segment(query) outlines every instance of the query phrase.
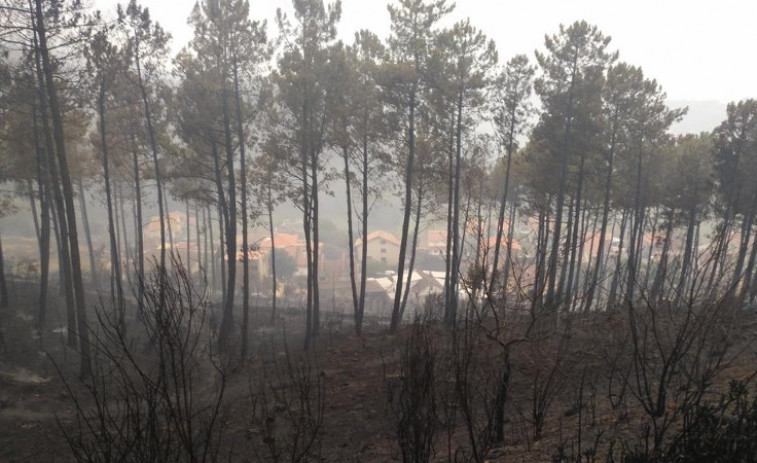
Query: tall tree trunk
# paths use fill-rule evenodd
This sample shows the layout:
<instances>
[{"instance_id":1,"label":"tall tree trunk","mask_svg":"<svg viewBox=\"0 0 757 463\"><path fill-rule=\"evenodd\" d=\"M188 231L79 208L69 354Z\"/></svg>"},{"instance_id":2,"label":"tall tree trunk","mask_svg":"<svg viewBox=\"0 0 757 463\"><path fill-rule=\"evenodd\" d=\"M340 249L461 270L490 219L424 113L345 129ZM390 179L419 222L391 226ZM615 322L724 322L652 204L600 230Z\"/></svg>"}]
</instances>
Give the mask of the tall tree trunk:
<instances>
[{"instance_id":1,"label":"tall tree trunk","mask_svg":"<svg viewBox=\"0 0 757 463\"><path fill-rule=\"evenodd\" d=\"M0 308L7 308L9 304L9 297L7 284L5 270L5 263L3 254L2 243L2 233L0 233Z\"/></svg>"},{"instance_id":2,"label":"tall tree trunk","mask_svg":"<svg viewBox=\"0 0 757 463\"><path fill-rule=\"evenodd\" d=\"M347 213L348 235L349 260L351 289L356 333L360 335L360 329L358 328L359 308L359 304L356 279L355 262L355 252L353 222L351 185L351 174L349 166L349 154L346 144L343 148L344 173L346 192Z\"/></svg>"},{"instance_id":3,"label":"tall tree trunk","mask_svg":"<svg viewBox=\"0 0 757 463\"><path fill-rule=\"evenodd\" d=\"M33 185L31 180L26 180L26 186L28 195L30 203L31 212L35 231L35 235L38 242L38 245L41 238L40 226L37 208Z\"/></svg>"},{"instance_id":4,"label":"tall tree trunk","mask_svg":"<svg viewBox=\"0 0 757 463\"><path fill-rule=\"evenodd\" d=\"M555 296L558 261L566 186L567 185L570 138L573 120L573 106L575 83L578 71L578 49L575 50L571 71L571 79L568 92L568 104L565 115L566 121L561 152L561 171L560 182L557 197L555 224L552 240L553 240L547 268L548 276L546 302L546 306L551 309L558 307L560 302Z\"/></svg>"},{"instance_id":5,"label":"tall tree trunk","mask_svg":"<svg viewBox=\"0 0 757 463\"><path fill-rule=\"evenodd\" d=\"M566 226L566 235L563 245L561 268L559 275L559 281L556 292L555 300L560 302L560 307L564 300L565 288L568 273L568 269L573 241L573 214L575 202L575 198L572 196L569 200L568 213L568 220Z\"/></svg>"},{"instance_id":6,"label":"tall tree trunk","mask_svg":"<svg viewBox=\"0 0 757 463\"><path fill-rule=\"evenodd\" d=\"M135 52L135 62L137 70L138 83L140 91L151 151L157 192L157 200L159 212L160 234L160 258L158 272L160 282L159 287L159 309L158 316L162 318L162 311L165 306L165 287L167 283L166 252L166 213L164 206L163 182L158 155L158 149L152 121L152 116L148 100L146 88L143 78L139 50L139 41L134 48Z\"/></svg>"},{"instance_id":7,"label":"tall tree trunk","mask_svg":"<svg viewBox=\"0 0 757 463\"><path fill-rule=\"evenodd\" d=\"M86 204L85 191L83 187L83 183L81 178L77 178L76 182L77 184L80 208L82 213L82 224L84 229L88 252L90 271L90 280L94 287L98 287L97 272L90 228Z\"/></svg>"},{"instance_id":8,"label":"tall tree trunk","mask_svg":"<svg viewBox=\"0 0 757 463\"><path fill-rule=\"evenodd\" d=\"M447 212L446 221L447 227L445 253L445 268L444 291L444 316L446 320L449 304L451 289L452 249L453 229L453 211L455 169L455 119L454 112L451 112L450 119L448 157L447 194Z\"/></svg>"},{"instance_id":9,"label":"tall tree trunk","mask_svg":"<svg viewBox=\"0 0 757 463\"><path fill-rule=\"evenodd\" d=\"M270 181L266 186L266 191L267 197L266 204L268 211L268 216L269 234L271 242L271 261L272 297L271 316L270 321L272 326L275 323L277 295L277 285L275 247L275 238L274 227L273 210L272 187L271 189Z\"/></svg>"},{"instance_id":10,"label":"tall tree trunk","mask_svg":"<svg viewBox=\"0 0 757 463\"><path fill-rule=\"evenodd\" d=\"M668 219L666 225L665 237L659 263L656 272L652 287L650 291L650 300L657 302L663 295L664 285L667 276L669 251L671 244L673 231L674 211L670 210L668 213Z\"/></svg>"},{"instance_id":11,"label":"tall tree trunk","mask_svg":"<svg viewBox=\"0 0 757 463\"><path fill-rule=\"evenodd\" d=\"M208 285L212 288L215 283L215 267L214 263L211 259L210 247L212 244L212 229L211 231L212 222L210 218L210 209L208 205L200 204L200 214L202 215L203 225L203 270L204 268L203 276L204 284L207 291ZM211 272L210 280L209 282L207 272ZM212 291L207 293L212 295Z\"/></svg>"},{"instance_id":12,"label":"tall tree trunk","mask_svg":"<svg viewBox=\"0 0 757 463\"><path fill-rule=\"evenodd\" d=\"M733 274L730 287L729 292L736 295L740 285L743 281L743 271L748 249L750 239L752 232L755 215L755 206L752 205L742 221L741 236L741 241Z\"/></svg>"},{"instance_id":13,"label":"tall tree trunk","mask_svg":"<svg viewBox=\"0 0 757 463\"><path fill-rule=\"evenodd\" d=\"M513 264L513 258L512 254L516 215L516 202L513 198L510 205L509 222L507 241L506 244L506 252L504 265L502 282L503 288L503 297L506 302L509 289L509 281L511 268ZM498 242L496 246L500 246Z\"/></svg>"},{"instance_id":14,"label":"tall tree trunk","mask_svg":"<svg viewBox=\"0 0 757 463\"><path fill-rule=\"evenodd\" d=\"M423 182L419 182L419 188L417 194L417 201L413 234L413 242L408 270L408 275L404 290L402 303L400 311L400 323L404 315L406 306L412 284L412 276L414 269L414 265L415 261L421 216L423 192Z\"/></svg>"},{"instance_id":15,"label":"tall tree trunk","mask_svg":"<svg viewBox=\"0 0 757 463\"><path fill-rule=\"evenodd\" d=\"M139 165L138 153L134 129L132 126L130 136L130 140L132 155L133 169L133 173L135 185L136 222L135 231L137 262L136 268L137 274L137 297L138 307L141 309L144 303L145 278L144 259L144 246L143 223L141 181L141 177Z\"/></svg>"},{"instance_id":16,"label":"tall tree trunk","mask_svg":"<svg viewBox=\"0 0 757 463\"><path fill-rule=\"evenodd\" d=\"M682 266L676 291L675 306L676 308L683 299L685 302L684 295L687 291L687 289L691 267L693 243L694 241L694 233L696 226L696 207L692 207L689 211L686 238L685 242Z\"/></svg>"},{"instance_id":17,"label":"tall tree trunk","mask_svg":"<svg viewBox=\"0 0 757 463\"><path fill-rule=\"evenodd\" d=\"M730 207L730 203L724 214L723 222L717 228L716 247L711 259L712 265L706 289L707 292L712 294L716 289L716 277L719 281L718 275L722 276L724 272L721 268L721 263L725 265L724 258L727 254L731 228Z\"/></svg>"},{"instance_id":18,"label":"tall tree trunk","mask_svg":"<svg viewBox=\"0 0 757 463\"><path fill-rule=\"evenodd\" d=\"M749 254L749 256L746 267L744 271L743 281L741 289L737 294L737 305L741 306L747 298L747 295L751 292L750 287L752 282L755 265L755 261L757 258L757 234L753 234L754 236Z\"/></svg>"},{"instance_id":19,"label":"tall tree trunk","mask_svg":"<svg viewBox=\"0 0 757 463\"><path fill-rule=\"evenodd\" d=\"M622 260L623 248L625 240L625 234L628 218L628 212L623 209L620 230L620 241L619 243L615 266L608 303L608 308L613 308L616 303L616 296L618 292L618 286L619 286L622 264Z\"/></svg>"},{"instance_id":20,"label":"tall tree trunk","mask_svg":"<svg viewBox=\"0 0 757 463\"><path fill-rule=\"evenodd\" d=\"M51 215L56 247L59 272L58 296L66 296L66 291L70 290L73 298L73 289L71 285L70 274L70 257L64 257L63 245L67 242L62 239L59 227L59 217L57 205L53 202L51 205ZM67 322L72 322L71 329L76 334L76 317L75 306L67 306ZM76 339L74 335L73 339L69 339L70 347L76 347Z\"/></svg>"},{"instance_id":21,"label":"tall tree trunk","mask_svg":"<svg viewBox=\"0 0 757 463\"><path fill-rule=\"evenodd\" d=\"M164 209L166 212L166 224L167 232L169 240L169 244L168 248L173 255L175 249L172 218L168 200L168 195L164 195Z\"/></svg>"},{"instance_id":22,"label":"tall tree trunk","mask_svg":"<svg viewBox=\"0 0 757 463\"><path fill-rule=\"evenodd\" d=\"M320 259L319 220L318 169L318 161L316 151L312 149L311 156L311 190L312 212L311 222L312 230L312 250L313 254L312 259L312 289L313 307L312 330L312 336L313 340L318 338L320 329L319 285Z\"/></svg>"},{"instance_id":23,"label":"tall tree trunk","mask_svg":"<svg viewBox=\"0 0 757 463\"><path fill-rule=\"evenodd\" d=\"M108 231L109 235L111 264L113 279L111 282L111 293L112 303L116 312L118 323L118 329L122 335L125 331L125 305L123 295L119 249L116 237L117 225L114 219L114 209L111 188L109 157L106 135L105 104L106 93L105 78L101 74L100 79L98 102L98 110L101 148L102 152L102 161L108 219Z\"/></svg>"},{"instance_id":24,"label":"tall tree trunk","mask_svg":"<svg viewBox=\"0 0 757 463\"><path fill-rule=\"evenodd\" d=\"M215 248L215 241L213 235L213 222L211 209L210 205L207 205L206 210L206 231L208 234L208 245L206 245L206 252L209 248L210 252L211 282L211 290L210 294L213 295L217 289L217 262Z\"/></svg>"},{"instance_id":25,"label":"tall tree trunk","mask_svg":"<svg viewBox=\"0 0 757 463\"><path fill-rule=\"evenodd\" d=\"M193 281L197 282L198 280L203 274L205 270L202 264L202 240L200 222L200 208L196 199L194 205L195 231L195 238L197 251L196 254L197 269L198 267L197 278ZM203 277L200 281L206 286L206 278ZM191 268L190 270L190 277L191 275Z\"/></svg>"},{"instance_id":26,"label":"tall tree trunk","mask_svg":"<svg viewBox=\"0 0 757 463\"><path fill-rule=\"evenodd\" d=\"M396 331L399 327L401 322L400 317L402 286L404 276L405 262L408 240L409 225L412 208L412 186L414 173L415 149L415 121L417 82L414 82L410 94L410 102L408 110L408 155L405 176L405 187L403 220L398 263L397 279L390 329L392 331Z\"/></svg>"},{"instance_id":27,"label":"tall tree trunk","mask_svg":"<svg viewBox=\"0 0 757 463\"><path fill-rule=\"evenodd\" d=\"M503 234L503 225L507 199L509 191L510 175L511 171L512 157L514 146L515 115L513 110L510 115L511 121L509 129L507 144L505 153L507 157L505 172L505 177L504 188L500 202L497 226L496 238L494 252L494 258L492 266L489 288L489 292L494 291L497 277L497 269L499 261L500 248ZM514 224L510 223L508 228L512 228ZM504 282L506 293L507 282Z\"/></svg>"},{"instance_id":28,"label":"tall tree trunk","mask_svg":"<svg viewBox=\"0 0 757 463\"><path fill-rule=\"evenodd\" d=\"M581 226L581 221L583 209L581 208L582 202L583 185L585 174L585 155L582 153L580 157L580 161L578 179L578 184L576 190L576 196L573 223L573 233L572 231L573 240L570 251L570 258L569 271L565 297L566 308L572 306L574 294L573 288L574 284L574 280L580 272L581 261L583 256L579 254L578 263L579 270L576 272L576 259L578 251L583 251L583 245L584 235L579 233ZM585 221L585 212L583 216Z\"/></svg>"},{"instance_id":29,"label":"tall tree trunk","mask_svg":"<svg viewBox=\"0 0 757 463\"><path fill-rule=\"evenodd\" d=\"M610 208L610 196L611 192L617 134L618 113L616 112L613 119L613 124L609 154L607 173L605 178L602 219L596 260L591 282L586 299L586 310L591 310L594 296L599 281L600 269L603 268L605 253L605 238L607 231Z\"/></svg>"},{"instance_id":30,"label":"tall tree trunk","mask_svg":"<svg viewBox=\"0 0 757 463\"><path fill-rule=\"evenodd\" d=\"M248 239L247 188L246 165L246 146L244 134L237 69L237 62L235 57L233 63L234 90L237 127L237 138L239 143L240 155L240 171L242 220L243 278L243 305L242 342L242 354L243 359L247 356L248 348L249 312L249 250Z\"/></svg>"},{"instance_id":31,"label":"tall tree trunk","mask_svg":"<svg viewBox=\"0 0 757 463\"><path fill-rule=\"evenodd\" d=\"M599 217L596 211L593 215L593 222L589 247L586 270L583 281L583 289L580 311L584 312L590 310L590 307L587 303L587 296L593 283L593 276L596 270L595 268L596 262L592 260L595 253L595 240L597 236L598 230Z\"/></svg>"},{"instance_id":32,"label":"tall tree trunk","mask_svg":"<svg viewBox=\"0 0 757 463\"><path fill-rule=\"evenodd\" d=\"M474 265L483 271L482 258L483 255L482 250L482 241L484 233L483 228L484 221L482 214L483 181L479 186L479 194L477 200L476 220L477 220L475 256Z\"/></svg>"},{"instance_id":33,"label":"tall tree trunk","mask_svg":"<svg viewBox=\"0 0 757 463\"><path fill-rule=\"evenodd\" d=\"M40 284L38 300L38 329L40 334L44 334L46 325L48 285L49 281L50 229L50 193L49 168L47 167L46 158L42 154L38 124L38 113L37 106L33 103L32 109L33 129L35 149L36 169L36 177L38 188L40 204L40 235L39 244L40 266Z\"/></svg>"},{"instance_id":34,"label":"tall tree trunk","mask_svg":"<svg viewBox=\"0 0 757 463\"><path fill-rule=\"evenodd\" d=\"M309 173L308 169L309 155L309 141L307 124L309 113L308 95L304 94L301 117L300 169L302 181L302 198L303 230L305 237L307 274L306 307L306 326L304 344L305 351L311 347L313 340L313 281L312 264L313 258L312 249L311 232L312 206L310 196L310 184L308 179Z\"/></svg>"},{"instance_id":35,"label":"tall tree trunk","mask_svg":"<svg viewBox=\"0 0 757 463\"><path fill-rule=\"evenodd\" d=\"M458 93L456 124L455 176L454 184L453 205L453 216L452 223L453 231L452 252L449 300L447 304L449 309L446 314L445 321L449 326L454 326L457 318L457 309L459 298L458 284L459 280L459 272L462 249L459 232L460 224L459 220L460 216L460 199L462 160L462 126L463 92L461 89ZM462 225L466 227L467 223Z\"/></svg>"},{"instance_id":36,"label":"tall tree trunk","mask_svg":"<svg viewBox=\"0 0 757 463\"><path fill-rule=\"evenodd\" d=\"M214 255L214 266L217 259L220 257L222 298L222 307L226 307L226 271L223 256L225 252L225 225L228 221L228 209L222 181L222 170L216 140L212 138L211 144L214 166L214 174L216 187L217 219L219 226L219 256ZM211 244L213 243L212 234L212 224L211 227ZM210 210L209 213L209 221L212 223L210 219Z\"/></svg>"},{"instance_id":37,"label":"tall tree trunk","mask_svg":"<svg viewBox=\"0 0 757 463\"><path fill-rule=\"evenodd\" d=\"M639 146L639 150L637 158L636 189L634 203L634 219L632 225L628 258L627 281L626 296L629 304L633 304L635 295L637 272L637 241L643 233L643 211L641 203L642 189L643 145L644 141L643 136L638 140Z\"/></svg>"},{"instance_id":38,"label":"tall tree trunk","mask_svg":"<svg viewBox=\"0 0 757 463\"><path fill-rule=\"evenodd\" d=\"M126 260L120 260L121 270L124 282L131 288L134 288L131 271L130 270L129 263L133 262L132 249L129 241L128 232L126 224L126 216L124 207L124 203L126 202L123 191L123 182L118 182L118 191L120 199L118 203L121 231L123 238L123 248L121 256ZM117 228L120 225L116 224Z\"/></svg>"},{"instance_id":39,"label":"tall tree trunk","mask_svg":"<svg viewBox=\"0 0 757 463\"><path fill-rule=\"evenodd\" d=\"M586 235L588 224L587 220L588 210L588 206L584 200L584 206L581 208L580 231L576 245L576 252L574 258L576 267L575 272L569 279L570 284L569 288L570 292L566 298L568 302L566 306L575 311L578 296L579 297L579 290L583 267L583 260L586 242ZM570 272L573 273L572 267ZM578 217L575 218L578 222Z\"/></svg>"},{"instance_id":40,"label":"tall tree trunk","mask_svg":"<svg viewBox=\"0 0 757 463\"><path fill-rule=\"evenodd\" d=\"M647 256L647 260L645 270L643 289L645 291L649 291L649 282L651 273L654 250L657 237L659 217L659 209L656 209L653 221L652 222L651 236L649 248Z\"/></svg>"},{"instance_id":41,"label":"tall tree trunk","mask_svg":"<svg viewBox=\"0 0 757 463\"><path fill-rule=\"evenodd\" d=\"M227 89L224 81L222 92L224 143L226 155L227 190L228 198L227 204L228 212L226 227L226 241L227 273L226 298L219 335L225 343L233 331L233 310L235 298L237 252L236 229L237 222L236 199L236 180L234 172L234 153L232 141Z\"/></svg>"},{"instance_id":42,"label":"tall tree trunk","mask_svg":"<svg viewBox=\"0 0 757 463\"><path fill-rule=\"evenodd\" d=\"M219 237L219 247L218 258L220 261L220 275L221 279L220 284L222 291L222 299L221 310L223 311L227 303L227 288L226 257L226 246L225 244L227 237L225 230L225 220L220 207L218 209Z\"/></svg>"},{"instance_id":43,"label":"tall tree trunk","mask_svg":"<svg viewBox=\"0 0 757 463\"><path fill-rule=\"evenodd\" d=\"M61 158L56 159L56 152L60 147L60 143L54 143L49 123L48 102L50 88L54 88L52 81L48 82L52 77L52 72L47 72L49 67L49 56L47 59L46 38L43 43L44 27L41 5L41 0L35 0L35 10L32 15L32 23L35 30L33 35L35 55L35 62L38 85L38 93L45 145L50 182L55 202L54 211L57 217L55 227L58 232L56 236L59 252L59 271L61 278L61 287L65 296L67 311L68 344L71 348L76 346L79 326L77 324L78 306L72 279L72 264L70 246L68 221L64 204L64 194L61 190L61 184L64 178L58 172L58 163ZM82 373L89 373L89 346L87 346L86 356L82 357ZM59 113L57 123L61 123ZM47 87L48 94L44 93ZM43 61L45 65L43 71Z\"/></svg>"},{"instance_id":44,"label":"tall tree trunk","mask_svg":"<svg viewBox=\"0 0 757 463\"><path fill-rule=\"evenodd\" d=\"M189 198L185 198L185 216L186 238L186 262L185 266L187 273L191 281L191 237L190 214L190 202Z\"/></svg>"},{"instance_id":45,"label":"tall tree trunk","mask_svg":"<svg viewBox=\"0 0 757 463\"><path fill-rule=\"evenodd\" d=\"M361 236L362 240L361 245L361 274L359 300L358 312L355 320L356 326L356 332L359 337L362 333L366 294L367 274L366 268L367 264L367 252L368 218L369 212L368 197L369 193L368 186L369 167L368 158L369 154L368 149L368 137L366 134L363 139L362 154L362 162L363 166L362 173L362 227ZM368 121L366 116L364 125L367 134Z\"/></svg>"},{"instance_id":46,"label":"tall tree trunk","mask_svg":"<svg viewBox=\"0 0 757 463\"><path fill-rule=\"evenodd\" d=\"M36 29L48 93L50 109L53 122L53 136L56 147L63 189L65 206L68 223L68 235L70 250L72 279L77 310L77 323L79 339L79 350L81 358L80 374L81 378L89 378L91 374L91 366L89 336L84 289L81 269L80 254L73 196L73 189L68 167L62 116L55 85L52 66L48 52L46 32L42 7L42 0L35 0L36 10Z\"/></svg>"}]
</instances>

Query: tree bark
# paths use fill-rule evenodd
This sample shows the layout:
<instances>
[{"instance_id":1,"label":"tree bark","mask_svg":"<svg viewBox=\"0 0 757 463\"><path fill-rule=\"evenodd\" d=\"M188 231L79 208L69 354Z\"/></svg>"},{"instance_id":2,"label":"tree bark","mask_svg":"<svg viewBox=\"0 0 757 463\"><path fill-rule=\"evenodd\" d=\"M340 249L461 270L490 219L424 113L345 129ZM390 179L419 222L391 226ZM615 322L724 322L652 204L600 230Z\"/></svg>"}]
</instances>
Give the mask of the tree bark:
<instances>
[{"instance_id":1,"label":"tree bark","mask_svg":"<svg viewBox=\"0 0 757 463\"><path fill-rule=\"evenodd\" d=\"M408 155L405 176L405 183L404 208L402 230L398 260L397 282L395 289L395 294L390 327L390 331L395 332L399 327L401 322L400 318L401 299L403 286L402 285L404 276L405 262L408 240L409 225L412 208L412 188L414 172L415 144L415 119L417 83L414 81L410 95L410 102L408 112Z\"/></svg>"},{"instance_id":2,"label":"tree bark","mask_svg":"<svg viewBox=\"0 0 757 463\"><path fill-rule=\"evenodd\" d=\"M144 244L142 203L141 182L141 178L136 140L133 127L131 127L130 141L132 154L133 171L135 186L135 199L136 211L135 238L137 247L136 251L137 255L137 264L136 268L137 274L137 302L140 309L143 307L144 301L145 280L144 259Z\"/></svg>"},{"instance_id":3,"label":"tree bark","mask_svg":"<svg viewBox=\"0 0 757 463\"><path fill-rule=\"evenodd\" d=\"M404 315L406 306L412 284L412 276L414 269L419 231L419 226L421 219L423 192L423 183L420 182L417 194L417 199L414 228L413 233L413 242L408 270L408 277L405 286L402 303L400 311L400 323Z\"/></svg>"},{"instance_id":4,"label":"tree bark","mask_svg":"<svg viewBox=\"0 0 757 463\"><path fill-rule=\"evenodd\" d=\"M85 191L83 187L83 183L81 177L76 180L78 191L79 203L82 214L82 224L84 229L88 252L90 271L90 280L94 287L98 287L97 272L90 228L86 204Z\"/></svg>"},{"instance_id":5,"label":"tree bark","mask_svg":"<svg viewBox=\"0 0 757 463\"><path fill-rule=\"evenodd\" d=\"M457 309L459 298L458 284L459 280L459 271L461 256L461 247L459 230L460 226L460 199L462 160L462 122L463 100L463 91L461 88L458 93L456 124L455 172L453 202L453 213L452 226L453 230L450 287L448 306L449 308L446 314L445 321L448 326L454 326L457 318ZM463 224L464 228L468 224Z\"/></svg>"},{"instance_id":6,"label":"tree bark","mask_svg":"<svg viewBox=\"0 0 757 463\"><path fill-rule=\"evenodd\" d=\"M247 188L246 165L246 146L244 134L243 125L237 68L237 63L235 57L233 64L234 90L237 127L237 138L239 143L240 155L240 172L242 217L243 281L243 312L242 335L242 358L247 357L248 347L249 313L249 250L248 239Z\"/></svg>"},{"instance_id":7,"label":"tree bark","mask_svg":"<svg viewBox=\"0 0 757 463\"><path fill-rule=\"evenodd\" d=\"M159 212L160 232L160 258L158 272L160 282L159 287L159 308L158 317L162 316L162 311L165 305L165 288L167 281L166 254L166 229L162 177L158 156L158 149L153 126L152 117L145 84L143 79L139 49L140 45L138 39L134 47L135 53L135 62L137 71L138 83L140 91L151 151L157 191L157 200Z\"/></svg>"},{"instance_id":8,"label":"tree bark","mask_svg":"<svg viewBox=\"0 0 757 463\"><path fill-rule=\"evenodd\" d=\"M368 198L369 192L368 187L369 165L368 136L364 134L362 149L362 162L363 166L362 175L362 227L361 236L362 240L361 245L361 274L359 300L359 305L357 315L355 319L357 336L362 335L363 322L365 310L365 305L367 277L367 273L366 269L367 263L367 253L368 245L367 241L368 229L368 219L369 211ZM364 126L366 134L368 123L366 116Z\"/></svg>"},{"instance_id":9,"label":"tree bark","mask_svg":"<svg viewBox=\"0 0 757 463\"><path fill-rule=\"evenodd\" d=\"M37 108L34 103L32 107L33 129L35 147L36 171L41 213L40 218L40 236L39 243L40 265L40 286L38 300L38 330L43 335L46 324L47 306L47 298L49 278L50 220L50 201L49 188L50 190L49 171L45 159L41 152L39 131L38 126L38 117Z\"/></svg>"},{"instance_id":10,"label":"tree bark","mask_svg":"<svg viewBox=\"0 0 757 463\"><path fill-rule=\"evenodd\" d=\"M269 223L269 234L271 242L271 260L272 276L271 274L272 282L272 297L271 316L270 321L272 325L275 323L277 295L277 278L276 274L275 247L274 218L273 220L273 202L270 181L266 186L267 199L266 203L268 211Z\"/></svg>"},{"instance_id":11,"label":"tree bark","mask_svg":"<svg viewBox=\"0 0 757 463\"><path fill-rule=\"evenodd\" d=\"M0 308L7 308L9 304L9 297L6 278L5 269L5 263L3 254L2 243L2 233L0 233Z\"/></svg>"},{"instance_id":12,"label":"tree bark","mask_svg":"<svg viewBox=\"0 0 757 463\"><path fill-rule=\"evenodd\" d=\"M105 102L106 95L105 78L101 74L100 79L98 102L98 110L101 148L102 152L102 161L106 199L109 241L110 245L111 270L113 277L110 288L112 303L116 312L118 323L118 328L122 336L125 332L125 305L123 295L119 249L116 237L117 225L114 221L114 209L111 188L109 157L106 135Z\"/></svg>"},{"instance_id":13,"label":"tree bark","mask_svg":"<svg viewBox=\"0 0 757 463\"><path fill-rule=\"evenodd\" d=\"M45 88L50 92L50 87L54 88L54 84L48 81L53 73L42 68L45 61L45 68L49 68L49 58L42 56L47 54L46 39L43 44L44 26L41 5L41 0L35 0L35 10L32 15L32 23L35 30L34 37L35 62L38 84L38 96L42 121L50 183L53 190L54 204L54 212L58 218L54 224L57 231L56 237L59 253L59 272L61 276L61 287L65 296L67 311L68 344L71 348L76 346L78 333L77 318L78 307L72 280L72 266L70 246L68 221L65 209L63 194L61 190L62 176L58 172L58 165L56 159L56 150L60 147L58 143L54 143L49 123L48 102L50 95L45 93ZM87 359L82 359L82 373L89 373L89 362L87 354ZM58 122L60 122L60 114L58 114Z\"/></svg>"},{"instance_id":14,"label":"tree bark","mask_svg":"<svg viewBox=\"0 0 757 463\"><path fill-rule=\"evenodd\" d=\"M557 198L555 224L552 240L553 240L547 269L548 274L546 306L551 309L559 305L560 301L555 298L556 281L564 203L568 172L568 165L570 137L573 119L573 105L575 81L578 73L578 50L575 51L571 71L571 79L568 92L568 104L565 115L566 121L561 157L561 175Z\"/></svg>"},{"instance_id":15,"label":"tree bark","mask_svg":"<svg viewBox=\"0 0 757 463\"><path fill-rule=\"evenodd\" d=\"M350 270L350 280L356 333L360 335L360 329L358 325L359 313L359 303L357 289L355 265L355 251L353 225L352 201L351 186L351 174L349 166L349 155L347 146L343 146L344 173L346 192L347 213L348 235L349 262Z\"/></svg>"}]
</instances>

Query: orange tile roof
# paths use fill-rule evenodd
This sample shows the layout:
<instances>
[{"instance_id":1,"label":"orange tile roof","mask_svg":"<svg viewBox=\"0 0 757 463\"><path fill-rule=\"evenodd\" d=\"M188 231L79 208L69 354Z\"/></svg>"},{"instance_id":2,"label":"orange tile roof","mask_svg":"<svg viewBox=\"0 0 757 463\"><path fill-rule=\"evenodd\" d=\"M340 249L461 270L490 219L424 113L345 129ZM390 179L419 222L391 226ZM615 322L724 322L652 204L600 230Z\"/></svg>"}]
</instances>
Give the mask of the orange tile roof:
<instances>
[{"instance_id":1,"label":"orange tile roof","mask_svg":"<svg viewBox=\"0 0 757 463\"><path fill-rule=\"evenodd\" d=\"M399 238L392 234L383 230L377 230L368 234L366 239L369 242L380 238L399 246L401 244ZM358 238L355 242L354 246L360 246L362 243L362 239Z\"/></svg>"},{"instance_id":2,"label":"orange tile roof","mask_svg":"<svg viewBox=\"0 0 757 463\"><path fill-rule=\"evenodd\" d=\"M488 247L491 248L495 247L497 239L496 240L496 235L490 237L488 241ZM512 250L516 251L520 251L522 249L520 245L517 240L513 240L512 245ZM507 237L503 235L500 242L502 247L505 247L507 244Z\"/></svg>"}]
</instances>

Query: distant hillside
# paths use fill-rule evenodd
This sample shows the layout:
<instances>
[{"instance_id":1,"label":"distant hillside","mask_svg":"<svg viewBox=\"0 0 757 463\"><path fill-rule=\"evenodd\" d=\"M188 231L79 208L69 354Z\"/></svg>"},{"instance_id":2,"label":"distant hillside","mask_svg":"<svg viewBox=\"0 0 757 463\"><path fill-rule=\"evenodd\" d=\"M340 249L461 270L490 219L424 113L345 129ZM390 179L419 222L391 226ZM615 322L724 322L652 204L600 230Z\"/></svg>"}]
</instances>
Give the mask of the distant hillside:
<instances>
[{"instance_id":1,"label":"distant hillside","mask_svg":"<svg viewBox=\"0 0 757 463\"><path fill-rule=\"evenodd\" d=\"M672 108L679 108L688 106L689 110L688 113L681 122L673 125L672 132L677 134L686 133L695 133L705 131L710 132L724 120L726 111L726 104L715 100L704 101L670 100L666 103Z\"/></svg>"}]
</instances>

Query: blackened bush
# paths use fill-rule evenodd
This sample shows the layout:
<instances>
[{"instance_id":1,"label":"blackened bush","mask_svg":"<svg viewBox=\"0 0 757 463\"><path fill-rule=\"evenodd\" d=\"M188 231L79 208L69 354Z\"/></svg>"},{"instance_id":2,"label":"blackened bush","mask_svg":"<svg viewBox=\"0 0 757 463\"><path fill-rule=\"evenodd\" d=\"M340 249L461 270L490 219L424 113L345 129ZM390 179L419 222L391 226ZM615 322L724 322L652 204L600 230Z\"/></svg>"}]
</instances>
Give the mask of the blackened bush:
<instances>
[{"instance_id":1,"label":"blackened bush","mask_svg":"<svg viewBox=\"0 0 757 463\"><path fill-rule=\"evenodd\" d=\"M221 459L220 451L224 447L226 370L212 353L210 336L204 325L206 299L200 295L191 296L195 288L181 264L176 258L169 276L156 266L150 281L145 284L145 304L139 308L139 325L128 338L115 311L98 311L98 325L91 327L92 350L95 354L94 373L91 382L71 383L61 374L75 410L74 427L59 423L76 461L85 462L212 462ZM148 343L147 349L137 345Z\"/></svg>"},{"instance_id":2,"label":"blackened bush","mask_svg":"<svg viewBox=\"0 0 757 463\"><path fill-rule=\"evenodd\" d=\"M439 425L439 419L437 411L437 396L435 384L435 371L437 359L436 349L430 333L430 326L417 320L407 332L407 338L396 372L386 373L389 406L394 419L394 428L402 456L402 461L406 463L427 463L434 455L434 444Z\"/></svg>"},{"instance_id":3,"label":"blackened bush","mask_svg":"<svg viewBox=\"0 0 757 463\"><path fill-rule=\"evenodd\" d=\"M749 395L746 382L731 381L728 394L715 404L701 403L691 409L684 418L684 425L680 433L680 437L670 450L669 455L677 457L677 461L684 461L692 463L749 463L757 461L757 394Z\"/></svg>"}]
</instances>

